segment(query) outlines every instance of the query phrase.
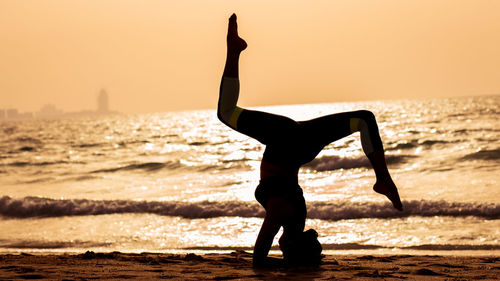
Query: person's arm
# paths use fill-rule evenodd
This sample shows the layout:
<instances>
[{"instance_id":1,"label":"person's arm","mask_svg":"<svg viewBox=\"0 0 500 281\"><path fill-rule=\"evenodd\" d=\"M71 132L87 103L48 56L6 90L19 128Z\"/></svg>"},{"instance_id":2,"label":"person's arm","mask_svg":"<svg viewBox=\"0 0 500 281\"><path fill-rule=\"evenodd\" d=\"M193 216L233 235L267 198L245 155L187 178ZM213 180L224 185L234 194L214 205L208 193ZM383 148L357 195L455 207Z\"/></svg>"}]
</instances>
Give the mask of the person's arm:
<instances>
[{"instance_id":1,"label":"person's arm","mask_svg":"<svg viewBox=\"0 0 500 281\"><path fill-rule=\"evenodd\" d=\"M254 267L279 267L284 265L283 260L274 258L267 257L272 245L274 238L285 221L289 220L293 213L293 208L286 199L279 197L271 197L266 204L266 215L260 230L254 247L253 262Z\"/></svg>"},{"instance_id":2,"label":"person's arm","mask_svg":"<svg viewBox=\"0 0 500 281\"><path fill-rule=\"evenodd\" d=\"M276 263L275 259L269 258L267 256L272 245L273 240L275 236L279 230L281 226L276 219L266 212L266 216L260 230L254 247L253 260L253 267L272 267Z\"/></svg>"}]
</instances>

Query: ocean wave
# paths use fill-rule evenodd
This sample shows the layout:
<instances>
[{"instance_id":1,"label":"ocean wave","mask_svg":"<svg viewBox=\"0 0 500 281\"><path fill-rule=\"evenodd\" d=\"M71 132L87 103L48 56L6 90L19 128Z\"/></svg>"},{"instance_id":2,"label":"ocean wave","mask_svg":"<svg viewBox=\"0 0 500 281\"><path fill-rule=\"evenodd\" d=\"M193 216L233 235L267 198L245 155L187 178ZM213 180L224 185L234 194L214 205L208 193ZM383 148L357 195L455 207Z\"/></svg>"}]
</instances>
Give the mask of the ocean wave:
<instances>
[{"instance_id":1,"label":"ocean wave","mask_svg":"<svg viewBox=\"0 0 500 281\"><path fill-rule=\"evenodd\" d=\"M195 202L176 202L115 200L64 199L60 200L36 197L26 197L18 199L5 196L0 199L0 215L7 217L19 218L75 216L129 213L149 213L168 216L176 216L193 219L198 218L227 217L264 217L265 211L258 203L238 201L231 201L213 202L209 201ZM472 216L490 219L500 219L500 204L488 203L464 203L441 201L403 201L405 210L401 212L397 211L388 203L360 202L308 202L308 219L335 220L371 218L399 218L413 216L446 216L461 217Z\"/></svg>"},{"instance_id":2,"label":"ocean wave","mask_svg":"<svg viewBox=\"0 0 500 281\"><path fill-rule=\"evenodd\" d=\"M4 133L7 135L12 135L17 129L17 127L16 126L13 126L9 127L3 128Z\"/></svg>"},{"instance_id":3,"label":"ocean wave","mask_svg":"<svg viewBox=\"0 0 500 281\"><path fill-rule=\"evenodd\" d=\"M177 216L188 218L205 218L231 216L252 217L262 217L264 214L264 209L259 205L254 203L240 202L210 202L206 201L189 203L190 202L170 202L148 201L116 200L106 200L68 199L61 200L35 197L26 197L22 199L15 199L8 196L5 196L0 199L0 215L7 217L23 218L36 217L50 217L71 216L94 215L128 213L151 213L160 215Z\"/></svg>"},{"instance_id":4,"label":"ocean wave","mask_svg":"<svg viewBox=\"0 0 500 281\"><path fill-rule=\"evenodd\" d=\"M206 141L199 141L187 142L188 145L193 146L199 146L210 145L214 146L221 145L229 143L229 141L227 140L223 141L214 142Z\"/></svg>"},{"instance_id":5,"label":"ocean wave","mask_svg":"<svg viewBox=\"0 0 500 281\"><path fill-rule=\"evenodd\" d=\"M158 135L152 135L151 138L166 138L177 137L180 135L176 134L170 134L160 135L156 134Z\"/></svg>"},{"instance_id":6,"label":"ocean wave","mask_svg":"<svg viewBox=\"0 0 500 281\"><path fill-rule=\"evenodd\" d=\"M123 166L116 167L110 168L104 168L91 171L90 173L111 173L125 171L130 171L134 170L150 172L158 171L162 169L173 170L181 170L183 169L191 171L195 171L204 172L214 170L218 170L237 169L244 168L248 167L246 163L249 159L235 159L233 160L224 160L219 164L209 165L211 164L195 164L191 165L180 163L182 162L178 160L163 162L148 162L128 164Z\"/></svg>"},{"instance_id":7,"label":"ocean wave","mask_svg":"<svg viewBox=\"0 0 500 281\"><path fill-rule=\"evenodd\" d=\"M193 142L189 142L188 145L195 146L200 146L205 145L210 143L207 141L195 141Z\"/></svg>"},{"instance_id":8,"label":"ocean wave","mask_svg":"<svg viewBox=\"0 0 500 281\"><path fill-rule=\"evenodd\" d=\"M463 160L499 160L500 158L500 148L498 149L484 150L480 150L476 152L469 154L468 154L461 158Z\"/></svg>"},{"instance_id":9,"label":"ocean wave","mask_svg":"<svg viewBox=\"0 0 500 281\"><path fill-rule=\"evenodd\" d=\"M50 177L42 177L40 178L35 179L27 180L22 181L24 180L19 181L20 183L31 184L46 182L48 182L53 180L56 178Z\"/></svg>"},{"instance_id":10,"label":"ocean wave","mask_svg":"<svg viewBox=\"0 0 500 281\"><path fill-rule=\"evenodd\" d=\"M131 140L129 141L121 141L117 143L119 146L123 147L127 147L128 145L141 144L146 144L151 142L147 140Z\"/></svg>"},{"instance_id":11,"label":"ocean wave","mask_svg":"<svg viewBox=\"0 0 500 281\"><path fill-rule=\"evenodd\" d=\"M485 132L500 132L500 129L492 128L468 128L466 129L458 129L453 131L453 133L458 134L463 134L475 132L480 132L484 133Z\"/></svg>"},{"instance_id":12,"label":"ocean wave","mask_svg":"<svg viewBox=\"0 0 500 281\"><path fill-rule=\"evenodd\" d=\"M97 147L107 144L105 143L82 143L84 144L73 145L73 147L80 148L88 148Z\"/></svg>"},{"instance_id":13,"label":"ocean wave","mask_svg":"<svg viewBox=\"0 0 500 281\"><path fill-rule=\"evenodd\" d=\"M135 164L131 164L120 167L112 168L100 169L92 171L91 173L109 173L121 171L136 170L154 171L157 170L165 168L174 169L178 168L182 166L179 161L169 161L167 162L148 162Z\"/></svg>"},{"instance_id":14,"label":"ocean wave","mask_svg":"<svg viewBox=\"0 0 500 281\"><path fill-rule=\"evenodd\" d=\"M332 203L326 202L312 202L308 209L308 217L312 218L328 220L357 219L368 218L393 218L415 216L421 216L425 217L440 216L463 217L472 216L490 219L500 219L500 204L488 203L470 203L439 201L417 200L403 201L404 211L400 212L393 209L389 203L355 202L357 203L347 202Z\"/></svg>"},{"instance_id":15,"label":"ocean wave","mask_svg":"<svg viewBox=\"0 0 500 281\"><path fill-rule=\"evenodd\" d=\"M426 140L414 139L412 140L404 141L392 142L394 143L389 143L385 149L388 151L397 150L401 150L417 148L417 147L424 146L428 148L434 145L440 145L438 144L444 145L456 142L456 141L434 140Z\"/></svg>"},{"instance_id":16,"label":"ocean wave","mask_svg":"<svg viewBox=\"0 0 500 281\"><path fill-rule=\"evenodd\" d=\"M362 250L385 249L394 249L394 248L411 250L434 251L496 251L500 250L500 245L494 244L427 244L401 247L369 244L357 243L325 243L321 244L323 250ZM77 240L65 241L25 240L20 240L14 239L12 240L0 240L0 248L9 249L51 249L86 248L108 247L113 246L113 243L108 242L86 241ZM215 246L195 246L182 248L182 250L224 251L233 251L237 250L246 251L252 251L254 246ZM275 245L270 250L279 250L279 246Z\"/></svg>"},{"instance_id":17,"label":"ocean wave","mask_svg":"<svg viewBox=\"0 0 500 281\"><path fill-rule=\"evenodd\" d=\"M72 240L74 241L51 241L29 240L0 240L0 248L28 249L52 249L75 248L82 248L105 247L109 246L113 243L107 243L88 241Z\"/></svg>"},{"instance_id":18,"label":"ocean wave","mask_svg":"<svg viewBox=\"0 0 500 281\"><path fill-rule=\"evenodd\" d=\"M42 144L43 142L41 140L34 138L26 136L22 136L24 137L18 137L13 140L16 142L27 143L38 144Z\"/></svg>"},{"instance_id":19,"label":"ocean wave","mask_svg":"<svg viewBox=\"0 0 500 281\"><path fill-rule=\"evenodd\" d=\"M371 167L369 160L366 156L363 155L349 158L345 157L333 156L325 156L315 159L308 163L304 165L304 167L318 171L326 171L342 169L365 168ZM386 155L386 160L388 164L397 164L406 162L406 159L416 157L409 155Z\"/></svg>"},{"instance_id":20,"label":"ocean wave","mask_svg":"<svg viewBox=\"0 0 500 281\"><path fill-rule=\"evenodd\" d=\"M396 248L400 249L417 250L440 251L453 251L460 250L469 251L479 250L483 251L488 250L500 250L500 245L490 244L479 245L459 244L429 244L410 246L399 247L357 243L325 243L321 245L324 250L362 250L385 249L392 249ZM217 251L238 250L249 251L254 249L250 246L232 246L196 246L194 247L187 247L182 250L194 250ZM277 245L270 248L273 250L280 250Z\"/></svg>"},{"instance_id":21,"label":"ocean wave","mask_svg":"<svg viewBox=\"0 0 500 281\"><path fill-rule=\"evenodd\" d=\"M434 250L432 251L441 250L445 251L468 250L500 250L500 245L490 244L479 245L457 244L426 244L422 245L410 246L404 247L404 249L425 250Z\"/></svg>"},{"instance_id":22,"label":"ocean wave","mask_svg":"<svg viewBox=\"0 0 500 281\"><path fill-rule=\"evenodd\" d=\"M398 143L394 143L384 149L387 151L398 150L406 149L410 149L414 148L418 146L418 143L416 142L396 142Z\"/></svg>"},{"instance_id":23,"label":"ocean wave","mask_svg":"<svg viewBox=\"0 0 500 281\"><path fill-rule=\"evenodd\" d=\"M396 248L400 249L417 250L440 251L445 251L468 250L472 251L477 250L500 250L500 245L490 244L479 245L467 244L427 244L411 246L395 247L397 246L388 246L368 244L354 243L333 243L329 244L322 244L323 250L359 250L382 249L392 249Z\"/></svg>"},{"instance_id":24,"label":"ocean wave","mask_svg":"<svg viewBox=\"0 0 500 281\"><path fill-rule=\"evenodd\" d=\"M389 247L382 246L369 244L351 243L332 243L326 244L321 244L323 250L361 250L387 248ZM244 251L253 250L253 246L235 246L237 247L231 246L194 246L192 247L186 247L182 250L193 250L216 251L240 250ZM276 245L271 247L271 250L279 250L279 246ZM391 248L395 247L390 247Z\"/></svg>"},{"instance_id":25,"label":"ocean wave","mask_svg":"<svg viewBox=\"0 0 500 281\"><path fill-rule=\"evenodd\" d=\"M4 164L0 165L1 166L21 167L32 166L45 166L63 164L67 164L71 163L73 164L77 163L80 164L84 164L84 162L70 162L61 160L59 161L49 161L35 162L21 161L17 161L6 164Z\"/></svg>"},{"instance_id":26,"label":"ocean wave","mask_svg":"<svg viewBox=\"0 0 500 281\"><path fill-rule=\"evenodd\" d=\"M342 169L346 169L361 168L370 167L370 164L368 158L364 156L362 156L351 158L347 158L336 156L322 156L324 157L317 158L306 164L303 167L312 169L318 171L326 171Z\"/></svg>"},{"instance_id":27,"label":"ocean wave","mask_svg":"<svg viewBox=\"0 0 500 281\"><path fill-rule=\"evenodd\" d=\"M450 141L438 140L427 140L423 141L418 141L418 145L431 146L435 145L436 144L446 144L451 143Z\"/></svg>"}]
</instances>

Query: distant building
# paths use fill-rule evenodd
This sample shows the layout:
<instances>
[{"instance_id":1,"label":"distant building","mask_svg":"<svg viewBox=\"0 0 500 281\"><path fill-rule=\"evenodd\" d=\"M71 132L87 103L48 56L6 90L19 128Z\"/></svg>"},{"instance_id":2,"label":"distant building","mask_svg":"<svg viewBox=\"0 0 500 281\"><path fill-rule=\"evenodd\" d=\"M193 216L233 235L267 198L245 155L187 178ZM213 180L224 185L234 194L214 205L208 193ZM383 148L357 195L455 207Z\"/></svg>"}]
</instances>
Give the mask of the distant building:
<instances>
[{"instance_id":1,"label":"distant building","mask_svg":"<svg viewBox=\"0 0 500 281\"><path fill-rule=\"evenodd\" d=\"M18 116L19 119L33 119L33 117L34 117L32 112L23 112L25 113L20 113Z\"/></svg>"},{"instance_id":2,"label":"distant building","mask_svg":"<svg viewBox=\"0 0 500 281\"><path fill-rule=\"evenodd\" d=\"M108 94L105 89L101 89L98 95L97 100L97 110L87 110L72 112L65 112L57 108L52 104L47 104L42 107L39 111L35 113L29 112L20 112L16 109L0 109L0 120L24 120L36 118L43 119L70 118L84 117L93 116L102 116L106 115L119 114L116 112L112 112L109 108L109 98Z\"/></svg>"},{"instance_id":3,"label":"distant building","mask_svg":"<svg viewBox=\"0 0 500 281\"><path fill-rule=\"evenodd\" d=\"M6 113L7 118L10 119L17 119L19 116L18 110L16 109L8 109Z\"/></svg>"},{"instance_id":4,"label":"distant building","mask_svg":"<svg viewBox=\"0 0 500 281\"><path fill-rule=\"evenodd\" d=\"M62 116L63 114L62 110L57 109L54 105L50 104L46 104L48 105L44 105L37 114L37 118L57 118Z\"/></svg>"},{"instance_id":5,"label":"distant building","mask_svg":"<svg viewBox=\"0 0 500 281\"><path fill-rule=\"evenodd\" d=\"M98 96L97 103L98 103L97 110L98 113L108 113L109 111L109 98L108 93L104 90L106 89L101 89L101 90Z\"/></svg>"},{"instance_id":6,"label":"distant building","mask_svg":"<svg viewBox=\"0 0 500 281\"><path fill-rule=\"evenodd\" d=\"M0 110L0 120L17 120L32 119L33 117L33 113L29 112L24 112L22 113L20 112L16 109L11 109L3 110L4 109Z\"/></svg>"}]
</instances>

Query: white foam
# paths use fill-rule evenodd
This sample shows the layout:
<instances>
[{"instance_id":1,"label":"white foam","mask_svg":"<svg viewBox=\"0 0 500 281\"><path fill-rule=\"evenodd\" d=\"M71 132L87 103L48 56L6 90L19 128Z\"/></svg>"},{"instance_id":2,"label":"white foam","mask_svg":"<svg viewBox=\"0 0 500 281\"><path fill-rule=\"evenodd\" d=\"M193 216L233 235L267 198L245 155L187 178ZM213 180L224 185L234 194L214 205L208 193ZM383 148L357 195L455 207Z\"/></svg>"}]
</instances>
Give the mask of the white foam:
<instances>
[{"instance_id":1,"label":"white foam","mask_svg":"<svg viewBox=\"0 0 500 281\"><path fill-rule=\"evenodd\" d=\"M20 199L5 196L0 199L0 215L17 218L42 217L77 216L128 213L149 213L161 215L189 218L236 217L263 217L265 213L264 209L256 203L239 201L230 201L212 202L208 201L196 202L174 202L119 200L103 200L69 199L62 200L34 197L27 197ZM413 200L403 202L405 210L401 212L396 210L388 203L364 202L308 202L308 218L327 220L357 219L364 218L395 218L413 216L448 216L459 217L472 216L496 219L500 219L500 204L488 203L462 203L442 201Z\"/></svg>"}]
</instances>

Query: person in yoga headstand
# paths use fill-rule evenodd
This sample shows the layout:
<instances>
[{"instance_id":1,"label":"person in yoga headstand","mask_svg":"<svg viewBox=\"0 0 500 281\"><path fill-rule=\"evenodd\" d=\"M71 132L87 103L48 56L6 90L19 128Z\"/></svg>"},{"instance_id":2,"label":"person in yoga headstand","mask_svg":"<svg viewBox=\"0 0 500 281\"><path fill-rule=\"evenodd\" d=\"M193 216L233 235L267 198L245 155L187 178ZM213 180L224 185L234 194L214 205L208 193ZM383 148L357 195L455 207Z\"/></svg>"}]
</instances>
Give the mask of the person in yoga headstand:
<instances>
[{"instance_id":1,"label":"person in yoga headstand","mask_svg":"<svg viewBox=\"0 0 500 281\"><path fill-rule=\"evenodd\" d=\"M234 13L229 19L227 38L227 57L220 87L217 115L221 122L233 129L257 140L266 146L263 156L260 169L261 180L255 191L256 200L266 209L266 214L254 247L253 262L256 267L271 266L278 261L267 257L274 238L282 225L284 229L283 234L279 241L285 262L292 265L307 264L318 264L321 259L321 247L317 241L317 233L313 230L304 231L306 215L306 206L302 191L298 183L298 171L301 166L313 160L324 147L330 143L359 131L363 150L375 171L376 181L373 187L374 191L386 196L397 210L403 210L397 189L390 175L386 164L383 147L375 117L370 111L363 110L333 114L306 121L295 121L287 117L238 107L237 102L239 94L239 55L247 46L246 42L238 36L236 16Z\"/></svg>"}]
</instances>

